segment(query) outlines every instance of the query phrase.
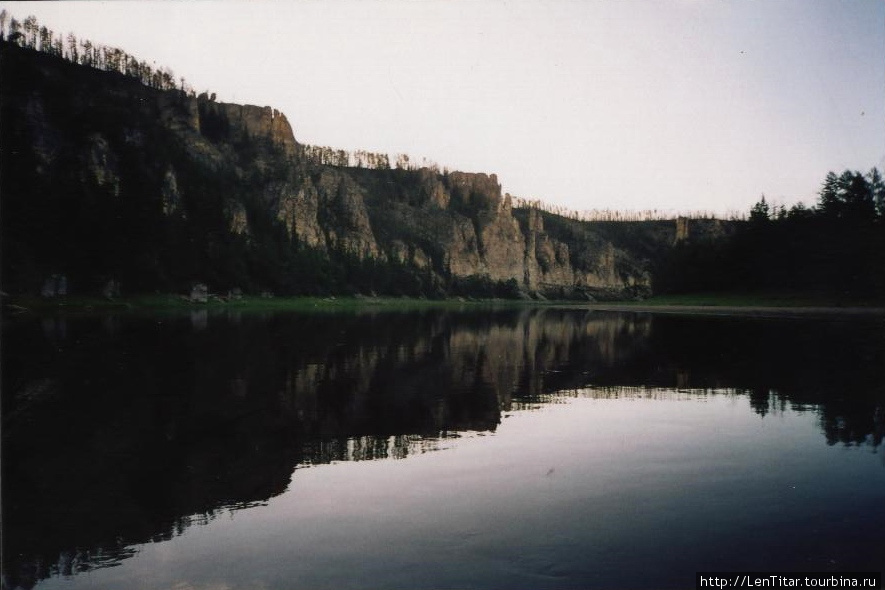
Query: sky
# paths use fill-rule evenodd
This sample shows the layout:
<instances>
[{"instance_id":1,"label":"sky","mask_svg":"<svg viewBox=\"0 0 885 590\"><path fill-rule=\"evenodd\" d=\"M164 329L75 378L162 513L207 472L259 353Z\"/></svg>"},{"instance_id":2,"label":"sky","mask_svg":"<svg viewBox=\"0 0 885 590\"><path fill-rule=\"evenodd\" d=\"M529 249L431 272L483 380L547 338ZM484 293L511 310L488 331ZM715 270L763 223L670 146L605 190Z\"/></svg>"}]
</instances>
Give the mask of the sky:
<instances>
[{"instance_id":1,"label":"sky","mask_svg":"<svg viewBox=\"0 0 885 590\"><path fill-rule=\"evenodd\" d=\"M764 194L770 203L813 203L827 171L885 169L885 1L876 0L277 0L145 0L134 2L0 2L19 21L31 13L55 32L71 32L173 70L198 91L216 92L219 101L272 106L285 113L301 143L423 156L451 169L497 174L505 192L581 211L592 209L745 212Z\"/></svg>"}]
</instances>

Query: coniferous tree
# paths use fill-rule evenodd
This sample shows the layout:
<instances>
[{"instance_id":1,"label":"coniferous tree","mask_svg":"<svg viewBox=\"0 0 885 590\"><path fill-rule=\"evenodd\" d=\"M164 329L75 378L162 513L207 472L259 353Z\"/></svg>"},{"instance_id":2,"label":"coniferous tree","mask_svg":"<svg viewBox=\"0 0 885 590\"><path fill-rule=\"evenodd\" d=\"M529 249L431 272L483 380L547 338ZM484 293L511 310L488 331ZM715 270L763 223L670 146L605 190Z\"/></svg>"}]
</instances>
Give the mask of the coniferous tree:
<instances>
[{"instance_id":1,"label":"coniferous tree","mask_svg":"<svg viewBox=\"0 0 885 590\"><path fill-rule=\"evenodd\" d=\"M750 221L754 223L764 223L769 221L770 217L770 208L763 194L761 198L753 207L750 212Z\"/></svg>"},{"instance_id":2,"label":"coniferous tree","mask_svg":"<svg viewBox=\"0 0 885 590\"><path fill-rule=\"evenodd\" d=\"M69 59L74 63L79 63L79 55L78 42L76 36L72 33L67 34L67 43L69 55Z\"/></svg>"},{"instance_id":3,"label":"coniferous tree","mask_svg":"<svg viewBox=\"0 0 885 590\"><path fill-rule=\"evenodd\" d=\"M22 25L24 33L24 41L27 48L35 49L37 40L38 30L37 22L35 16L27 16Z\"/></svg>"},{"instance_id":4,"label":"coniferous tree","mask_svg":"<svg viewBox=\"0 0 885 590\"><path fill-rule=\"evenodd\" d=\"M885 181L878 169L874 167L870 171L867 176L869 183L876 216L880 218L885 217Z\"/></svg>"},{"instance_id":5,"label":"coniferous tree","mask_svg":"<svg viewBox=\"0 0 885 590\"><path fill-rule=\"evenodd\" d=\"M825 218L834 219L845 219L853 222L870 221L876 216L876 206L873 185L861 172L846 170L838 177L832 172L828 173L819 195L819 206L821 213ZM872 170L869 176L873 175Z\"/></svg>"},{"instance_id":6,"label":"coniferous tree","mask_svg":"<svg viewBox=\"0 0 885 590\"><path fill-rule=\"evenodd\" d=\"M18 44L20 44L23 37L21 30L21 25L18 20L13 17L10 19L9 32L7 39L9 41Z\"/></svg>"}]
</instances>

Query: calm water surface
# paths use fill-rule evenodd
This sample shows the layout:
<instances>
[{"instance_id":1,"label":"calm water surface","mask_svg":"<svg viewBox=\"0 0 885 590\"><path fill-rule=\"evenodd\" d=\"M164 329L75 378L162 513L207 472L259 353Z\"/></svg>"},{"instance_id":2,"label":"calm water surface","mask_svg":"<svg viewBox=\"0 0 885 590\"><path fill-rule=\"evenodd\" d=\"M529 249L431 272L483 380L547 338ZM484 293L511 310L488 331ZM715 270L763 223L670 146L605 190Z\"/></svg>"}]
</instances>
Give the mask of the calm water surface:
<instances>
[{"instance_id":1,"label":"calm water surface","mask_svg":"<svg viewBox=\"0 0 885 590\"><path fill-rule=\"evenodd\" d=\"M560 588L692 587L698 570L881 571L885 566L885 323L876 319L745 319L533 309L331 314L207 314L10 319L3 324L3 588Z\"/></svg>"}]
</instances>

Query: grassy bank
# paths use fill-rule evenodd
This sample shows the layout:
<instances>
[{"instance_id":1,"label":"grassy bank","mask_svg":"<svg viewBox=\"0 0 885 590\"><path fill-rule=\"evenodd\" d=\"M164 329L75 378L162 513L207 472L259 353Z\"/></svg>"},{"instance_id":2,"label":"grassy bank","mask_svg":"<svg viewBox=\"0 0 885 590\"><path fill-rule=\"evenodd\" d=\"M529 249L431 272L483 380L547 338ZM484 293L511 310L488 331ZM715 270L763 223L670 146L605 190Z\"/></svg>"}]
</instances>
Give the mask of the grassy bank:
<instances>
[{"instance_id":1,"label":"grassy bank","mask_svg":"<svg viewBox=\"0 0 885 590\"><path fill-rule=\"evenodd\" d=\"M150 311L154 312L192 310L289 311L342 311L372 308L388 310L404 310L437 307L459 308L467 306L500 305L523 305L535 303L516 300L484 300L455 298L442 300L396 297L331 296L327 297L271 297L247 296L230 300L213 297L202 303L193 302L179 295L144 295L109 299L98 297L62 297L50 298L28 297L3 297L3 308L5 313L72 313Z\"/></svg>"},{"instance_id":2,"label":"grassy bank","mask_svg":"<svg viewBox=\"0 0 885 590\"><path fill-rule=\"evenodd\" d=\"M149 312L194 310L287 311L315 312L372 309L396 311L439 307L452 309L487 306L569 306L592 307L596 305L629 308L681 307L740 308L884 308L885 302L828 296L803 294L741 294L712 293L706 294L662 295L639 301L593 303L585 301L532 301L501 299L431 299L396 297L335 296L323 297L271 297L248 296L230 300L214 297L203 303L193 302L179 295L146 295L109 299L98 297L63 297L51 298L29 297L3 297L3 310L5 314L37 313Z\"/></svg>"},{"instance_id":3,"label":"grassy bank","mask_svg":"<svg viewBox=\"0 0 885 590\"><path fill-rule=\"evenodd\" d=\"M878 301L848 296L840 296L828 294L786 293L699 293L697 294L663 295L655 296L640 302L624 302L624 305L649 306L699 306L722 307L833 307L885 307L885 301Z\"/></svg>"}]
</instances>

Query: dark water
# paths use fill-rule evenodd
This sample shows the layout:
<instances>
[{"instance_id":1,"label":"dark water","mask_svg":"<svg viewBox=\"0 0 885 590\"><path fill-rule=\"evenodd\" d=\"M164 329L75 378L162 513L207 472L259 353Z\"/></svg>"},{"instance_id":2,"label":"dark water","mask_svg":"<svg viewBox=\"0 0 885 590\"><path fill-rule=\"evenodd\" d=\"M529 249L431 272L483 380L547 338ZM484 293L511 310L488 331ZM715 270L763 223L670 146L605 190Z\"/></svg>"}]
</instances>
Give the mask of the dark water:
<instances>
[{"instance_id":1,"label":"dark water","mask_svg":"<svg viewBox=\"0 0 885 590\"><path fill-rule=\"evenodd\" d=\"M564 588L692 587L696 570L881 571L885 565L885 324L879 319L738 319L534 309L497 311L333 314L209 314L8 319L3 322L3 587L48 588Z\"/></svg>"}]
</instances>

